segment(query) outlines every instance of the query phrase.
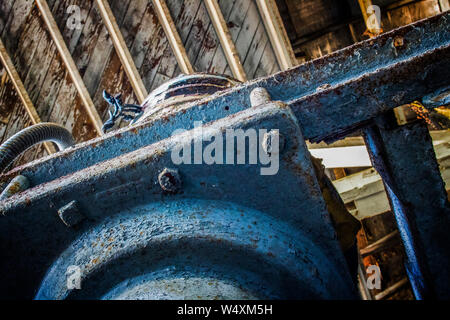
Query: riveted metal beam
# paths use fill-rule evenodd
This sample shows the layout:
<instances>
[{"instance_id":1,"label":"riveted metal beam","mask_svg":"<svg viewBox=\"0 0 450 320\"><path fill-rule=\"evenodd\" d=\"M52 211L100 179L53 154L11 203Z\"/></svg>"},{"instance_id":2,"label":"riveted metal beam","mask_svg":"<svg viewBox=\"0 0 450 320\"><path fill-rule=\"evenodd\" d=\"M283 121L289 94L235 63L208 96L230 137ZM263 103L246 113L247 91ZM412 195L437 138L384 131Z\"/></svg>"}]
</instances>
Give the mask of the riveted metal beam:
<instances>
[{"instance_id":1,"label":"riveted metal beam","mask_svg":"<svg viewBox=\"0 0 450 320\"><path fill-rule=\"evenodd\" d=\"M418 121L401 126L397 125L393 113L379 117L375 121L375 125L364 130L366 143L374 166L382 177L392 209L398 224L401 237L403 241L407 258L407 269L412 286L417 299L434 298L439 297L443 299L450 297L446 286L450 279L450 272L441 266L450 263L450 248L447 241L450 224L450 209L444 184L440 172L427 127L424 121Z\"/></svg>"}]
</instances>

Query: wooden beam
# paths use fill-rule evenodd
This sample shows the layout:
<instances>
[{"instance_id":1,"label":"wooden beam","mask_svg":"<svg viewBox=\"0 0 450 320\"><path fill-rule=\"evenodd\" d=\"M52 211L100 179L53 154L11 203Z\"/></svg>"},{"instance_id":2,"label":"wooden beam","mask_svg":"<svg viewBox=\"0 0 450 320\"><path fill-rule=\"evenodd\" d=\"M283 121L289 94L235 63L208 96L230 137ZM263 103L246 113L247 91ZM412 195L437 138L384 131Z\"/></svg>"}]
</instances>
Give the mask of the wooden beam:
<instances>
[{"instance_id":1,"label":"wooden beam","mask_svg":"<svg viewBox=\"0 0 450 320\"><path fill-rule=\"evenodd\" d=\"M52 14L46 0L36 0L36 3L47 26L49 32L68 71L81 99L90 119L99 135L102 133L102 121L96 109L85 85L74 61Z\"/></svg>"},{"instance_id":2,"label":"wooden beam","mask_svg":"<svg viewBox=\"0 0 450 320\"><path fill-rule=\"evenodd\" d=\"M390 245L394 243L398 243L400 241L399 234L398 230L396 230L392 232L364 248L360 249L360 253L362 257L373 254L379 252L383 250Z\"/></svg>"},{"instance_id":3,"label":"wooden beam","mask_svg":"<svg viewBox=\"0 0 450 320\"><path fill-rule=\"evenodd\" d=\"M257 5L267 33L281 69L285 70L297 65L297 61L281 17L276 4L274 0L256 0Z\"/></svg>"},{"instance_id":4,"label":"wooden beam","mask_svg":"<svg viewBox=\"0 0 450 320\"><path fill-rule=\"evenodd\" d=\"M345 204L352 204L357 208L349 211L358 219L362 219L380 214L385 212L390 211L390 205L384 187L382 179L375 170L371 168L332 182ZM447 129L442 131L432 131L431 135L433 139L434 149L445 185L448 192L450 189L450 133Z\"/></svg>"},{"instance_id":5,"label":"wooden beam","mask_svg":"<svg viewBox=\"0 0 450 320\"><path fill-rule=\"evenodd\" d=\"M247 81L247 77L241 62L235 46L232 40L230 33L223 15L217 0L205 0L205 4L209 14L211 20L225 54L226 58L234 77L239 80L243 82Z\"/></svg>"},{"instance_id":6,"label":"wooden beam","mask_svg":"<svg viewBox=\"0 0 450 320\"><path fill-rule=\"evenodd\" d=\"M385 290L375 295L375 300L381 300L393 294L394 293L409 282L407 278L403 278L403 279L399 281Z\"/></svg>"},{"instance_id":7,"label":"wooden beam","mask_svg":"<svg viewBox=\"0 0 450 320\"><path fill-rule=\"evenodd\" d=\"M186 74L191 74L195 72L190 62L185 49L182 42L172 18L169 10L165 1L166 0L151 0L157 13L160 22L163 28L182 72Z\"/></svg>"},{"instance_id":8,"label":"wooden beam","mask_svg":"<svg viewBox=\"0 0 450 320\"><path fill-rule=\"evenodd\" d=\"M148 94L128 48L122 35L113 13L107 0L95 0L100 13L111 38L116 51L121 61L135 94L140 104L142 104L146 98Z\"/></svg>"},{"instance_id":9,"label":"wooden beam","mask_svg":"<svg viewBox=\"0 0 450 320\"><path fill-rule=\"evenodd\" d=\"M37 112L17 71L1 39L0 40L0 59L8 74L17 92L19 97L29 116L33 125L41 122L40 118ZM45 142L44 145L45 148L49 154L55 153L57 150L51 142Z\"/></svg>"},{"instance_id":10,"label":"wooden beam","mask_svg":"<svg viewBox=\"0 0 450 320\"><path fill-rule=\"evenodd\" d=\"M440 6L441 12L445 12L449 10L450 10L450 1L448 0L439 0L439 4Z\"/></svg>"},{"instance_id":11,"label":"wooden beam","mask_svg":"<svg viewBox=\"0 0 450 320\"><path fill-rule=\"evenodd\" d=\"M358 2L360 6L363 18L367 29L372 35L376 35L380 33L381 27L380 23L382 22L377 20L379 19L370 19L370 17L368 11L369 7L373 5L371 0L358 0Z\"/></svg>"}]
</instances>

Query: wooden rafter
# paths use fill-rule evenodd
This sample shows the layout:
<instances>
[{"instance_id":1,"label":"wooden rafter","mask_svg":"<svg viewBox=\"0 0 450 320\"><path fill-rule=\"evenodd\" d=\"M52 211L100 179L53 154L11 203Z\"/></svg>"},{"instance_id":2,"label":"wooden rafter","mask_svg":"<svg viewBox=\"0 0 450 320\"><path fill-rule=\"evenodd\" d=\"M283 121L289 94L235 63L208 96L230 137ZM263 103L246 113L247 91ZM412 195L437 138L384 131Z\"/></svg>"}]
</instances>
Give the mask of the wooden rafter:
<instances>
[{"instance_id":1,"label":"wooden rafter","mask_svg":"<svg viewBox=\"0 0 450 320\"><path fill-rule=\"evenodd\" d=\"M288 69L296 65L296 59L292 47L276 4L274 0L256 0L257 5L261 16L265 26L266 31L269 35L269 39L274 50L276 57L281 69L284 70Z\"/></svg>"},{"instance_id":2,"label":"wooden rafter","mask_svg":"<svg viewBox=\"0 0 450 320\"><path fill-rule=\"evenodd\" d=\"M191 74L195 72L190 62L185 49L182 42L172 18L169 10L165 1L166 0L152 0L153 5L156 12L157 12L158 18L162 26L170 44L177 61L182 72L186 74Z\"/></svg>"},{"instance_id":3,"label":"wooden rafter","mask_svg":"<svg viewBox=\"0 0 450 320\"><path fill-rule=\"evenodd\" d=\"M138 101L142 104L146 98L148 94L131 55L129 51L113 13L107 0L95 0L104 23L107 28L116 51L124 68Z\"/></svg>"},{"instance_id":4,"label":"wooden rafter","mask_svg":"<svg viewBox=\"0 0 450 320\"><path fill-rule=\"evenodd\" d=\"M375 296L375 300L382 300L398 291L400 288L409 283L409 282L407 278L403 278L403 279L399 281L393 285L389 287L385 290L379 293Z\"/></svg>"},{"instance_id":5,"label":"wooden rafter","mask_svg":"<svg viewBox=\"0 0 450 320\"><path fill-rule=\"evenodd\" d=\"M36 3L47 26L49 32L68 71L81 99L90 119L99 135L102 133L102 126L103 124L101 118L98 113L88 91L66 44L47 3L46 0L36 0Z\"/></svg>"},{"instance_id":6,"label":"wooden rafter","mask_svg":"<svg viewBox=\"0 0 450 320\"><path fill-rule=\"evenodd\" d=\"M8 75L12 82L30 118L33 125L41 122L40 118L37 112L17 71L1 39L0 40L0 59L8 74ZM56 149L53 144L49 142L45 142L44 146L48 153L51 154L56 152Z\"/></svg>"},{"instance_id":7,"label":"wooden rafter","mask_svg":"<svg viewBox=\"0 0 450 320\"><path fill-rule=\"evenodd\" d=\"M445 12L449 10L450 10L450 1L448 0L439 0L439 4L440 6L441 12Z\"/></svg>"},{"instance_id":8,"label":"wooden rafter","mask_svg":"<svg viewBox=\"0 0 450 320\"><path fill-rule=\"evenodd\" d=\"M214 27L220 42L225 54L227 61L234 76L237 79L244 82L248 80L241 62L234 43L233 42L228 28L225 20L222 13L217 0L205 0L205 4Z\"/></svg>"}]
</instances>

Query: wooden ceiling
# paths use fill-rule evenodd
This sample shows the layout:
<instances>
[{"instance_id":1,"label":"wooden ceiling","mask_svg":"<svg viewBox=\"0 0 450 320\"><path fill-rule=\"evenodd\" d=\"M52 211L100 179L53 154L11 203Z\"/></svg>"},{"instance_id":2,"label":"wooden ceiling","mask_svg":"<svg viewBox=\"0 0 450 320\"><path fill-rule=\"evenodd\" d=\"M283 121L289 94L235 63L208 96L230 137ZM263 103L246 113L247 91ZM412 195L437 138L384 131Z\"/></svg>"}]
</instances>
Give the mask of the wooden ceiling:
<instances>
[{"instance_id":1,"label":"wooden ceiling","mask_svg":"<svg viewBox=\"0 0 450 320\"><path fill-rule=\"evenodd\" d=\"M261 7L267 0L205 0L152 0L2 0L0 4L0 35L7 53L36 111L38 120L44 122L55 122L63 125L72 132L77 142L85 141L97 137L99 125L107 119L107 106L102 97L103 89L113 93L122 93L125 102L139 104L147 93L166 81L184 72L207 72L225 74L243 79L251 79L275 73L281 69L275 51L279 34L275 21L274 35L270 31L263 12L271 9ZM0 73L2 79L0 89L0 137L1 143L20 130L36 122L24 106L3 63ZM14 165L22 164L45 155L51 150L42 146L28 151ZM174 45L176 40L170 32L170 27L177 37L185 58L192 68L187 70ZM165 24L161 17L161 2L165 7L173 25ZM214 8L219 10L218 16L210 14ZM231 61L234 52L237 63ZM229 41L223 36L217 36L224 32ZM281 45L279 40L278 48L287 47Z\"/></svg>"},{"instance_id":2,"label":"wooden ceiling","mask_svg":"<svg viewBox=\"0 0 450 320\"><path fill-rule=\"evenodd\" d=\"M182 73L205 72L231 75L244 81L275 73L305 60L316 58L361 40L365 28L358 2L371 3L367 0L182 0L0 0L0 37L4 46L4 58L10 61L10 68L6 62L0 63L0 143L24 128L36 122L53 122L61 124L72 132L78 143L98 136L102 122L106 121L108 104L102 99L102 91L106 90L114 94L121 92L126 103L140 104L148 93L164 82ZM411 1L395 1L400 7L383 11L383 27L388 30L437 13L445 0L431 0ZM55 151L55 147L48 143L29 150L13 166L22 164ZM392 1L373 0L372 3L388 8ZM16 77L10 77L12 70L16 72ZM300 60L295 59L293 47Z\"/></svg>"}]
</instances>

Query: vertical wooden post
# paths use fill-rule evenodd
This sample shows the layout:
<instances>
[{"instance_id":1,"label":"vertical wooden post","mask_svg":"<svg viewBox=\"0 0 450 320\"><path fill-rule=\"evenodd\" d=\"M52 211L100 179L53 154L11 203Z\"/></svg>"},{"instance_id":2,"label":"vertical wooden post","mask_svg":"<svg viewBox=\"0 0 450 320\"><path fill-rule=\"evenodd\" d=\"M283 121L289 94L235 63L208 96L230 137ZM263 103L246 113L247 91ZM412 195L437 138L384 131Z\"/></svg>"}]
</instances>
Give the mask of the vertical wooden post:
<instances>
[{"instance_id":1,"label":"vertical wooden post","mask_svg":"<svg viewBox=\"0 0 450 320\"><path fill-rule=\"evenodd\" d=\"M439 4L440 6L441 12L445 12L449 10L450 10L450 1L448 0L439 0Z\"/></svg>"}]
</instances>

